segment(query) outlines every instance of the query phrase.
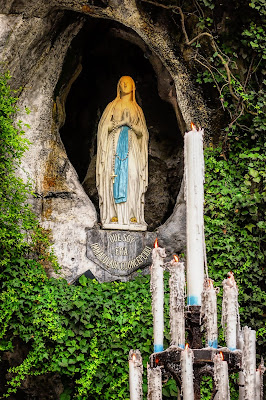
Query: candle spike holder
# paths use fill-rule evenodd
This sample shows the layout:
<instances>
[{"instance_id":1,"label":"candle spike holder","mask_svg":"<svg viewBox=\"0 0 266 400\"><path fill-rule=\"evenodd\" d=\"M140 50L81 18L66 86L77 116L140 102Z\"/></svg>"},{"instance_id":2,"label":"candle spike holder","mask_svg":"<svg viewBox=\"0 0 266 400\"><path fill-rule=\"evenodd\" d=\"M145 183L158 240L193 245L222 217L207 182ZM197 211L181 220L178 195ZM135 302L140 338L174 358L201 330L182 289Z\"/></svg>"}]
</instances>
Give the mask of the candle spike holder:
<instances>
[{"instance_id":1,"label":"candle spike holder","mask_svg":"<svg viewBox=\"0 0 266 400\"><path fill-rule=\"evenodd\" d=\"M185 316L185 324L187 335L187 341L189 345L190 348L194 349L198 349L202 348L202 339L201 318L201 306L188 306L186 307Z\"/></svg>"},{"instance_id":2,"label":"candle spike holder","mask_svg":"<svg viewBox=\"0 0 266 400\"><path fill-rule=\"evenodd\" d=\"M242 351L239 350L231 351L226 347L217 349L209 347L203 348L202 339L203 333L200 322L200 306L188 306L185 315L186 325L186 331L188 335L188 340L189 346L193 353L194 395L194 400L201 400L200 388L202 379L205 376L210 376L213 380L213 386L212 399L214 399L218 389L215 385L214 376L214 356L220 353L222 353L224 361L227 361L229 374L241 371L242 369ZM169 379L170 375L175 381L181 393L182 386L181 371L180 360L181 362L181 353L185 350L175 346L171 346L164 351L152 354L150 357L149 363L151 368L162 367L163 379Z\"/></svg>"}]
</instances>

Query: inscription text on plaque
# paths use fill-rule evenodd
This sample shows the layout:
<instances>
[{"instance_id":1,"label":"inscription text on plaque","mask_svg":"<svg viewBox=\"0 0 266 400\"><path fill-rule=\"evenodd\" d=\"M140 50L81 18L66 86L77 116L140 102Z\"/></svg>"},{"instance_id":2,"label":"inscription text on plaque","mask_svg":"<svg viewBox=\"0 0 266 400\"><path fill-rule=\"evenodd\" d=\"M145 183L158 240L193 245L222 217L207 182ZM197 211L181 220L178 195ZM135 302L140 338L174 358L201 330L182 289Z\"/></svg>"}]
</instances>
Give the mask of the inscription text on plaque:
<instances>
[{"instance_id":1,"label":"inscription text on plaque","mask_svg":"<svg viewBox=\"0 0 266 400\"><path fill-rule=\"evenodd\" d=\"M151 257L152 247L154 240L152 233L135 232L127 233L119 231L95 230L88 232L87 257L111 274L123 276L129 275L137 269L146 267L151 264Z\"/></svg>"}]
</instances>

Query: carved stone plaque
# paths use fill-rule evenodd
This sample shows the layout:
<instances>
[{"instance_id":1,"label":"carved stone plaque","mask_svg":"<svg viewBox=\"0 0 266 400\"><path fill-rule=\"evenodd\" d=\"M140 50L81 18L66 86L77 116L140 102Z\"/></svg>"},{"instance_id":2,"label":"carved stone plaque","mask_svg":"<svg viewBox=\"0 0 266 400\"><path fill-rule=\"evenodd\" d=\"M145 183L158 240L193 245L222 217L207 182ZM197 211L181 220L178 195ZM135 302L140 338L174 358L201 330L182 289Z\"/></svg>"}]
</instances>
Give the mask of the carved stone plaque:
<instances>
[{"instance_id":1,"label":"carved stone plaque","mask_svg":"<svg viewBox=\"0 0 266 400\"><path fill-rule=\"evenodd\" d=\"M135 271L151 265L151 253L156 235L155 233L147 232L114 231L100 230L93 229L87 232L87 257L101 268L108 272L109 274L117 276L126 276L130 275Z\"/></svg>"}]
</instances>

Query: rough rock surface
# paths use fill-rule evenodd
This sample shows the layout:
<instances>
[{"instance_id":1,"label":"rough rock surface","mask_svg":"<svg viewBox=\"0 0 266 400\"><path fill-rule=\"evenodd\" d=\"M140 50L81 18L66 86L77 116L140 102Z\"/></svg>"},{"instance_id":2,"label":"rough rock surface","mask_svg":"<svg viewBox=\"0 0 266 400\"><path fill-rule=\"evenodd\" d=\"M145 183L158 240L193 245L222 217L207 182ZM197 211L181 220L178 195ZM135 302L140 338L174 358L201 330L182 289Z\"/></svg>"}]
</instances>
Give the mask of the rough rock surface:
<instances>
[{"instance_id":1,"label":"rough rock surface","mask_svg":"<svg viewBox=\"0 0 266 400\"><path fill-rule=\"evenodd\" d=\"M95 277L101 279L101 273L86 256L86 231L93 228L97 222L97 214L94 206L82 187L75 170L69 160L59 135L59 129L62 122L59 117L58 105L54 99L54 92L58 82L68 48L84 23L84 16L113 20L132 30L145 46L157 75L161 73L163 78L158 84L161 96L168 97L168 101L175 107L179 122L179 127L182 133L189 128L191 120L200 125L206 125L208 120L208 112L201 97L193 87L190 77L181 61L174 52L172 43L165 26L151 24L144 14L139 11L134 0L113 0L103 3L101 7L94 7L94 3L86 5L81 0L55 0L48 2L41 0L32 2L28 0L9 0L0 5L0 71L10 70L12 77L12 86L16 88L21 87L19 94L19 111L17 118L30 125L30 129L25 128L26 135L32 143L23 160L21 175L31 178L36 196L32 202L44 228L51 230L55 253L62 267L62 274L70 283L85 271L91 270ZM157 231L168 252L183 250L185 242L185 206L182 194L180 192L173 213ZM162 195L166 177L165 166L171 169L171 160L158 161L154 158L151 162L151 169L158 162L162 172L160 178L161 187L158 191L158 201L154 208L154 215L147 215L152 227L159 208L165 208L170 199L169 194ZM156 185L156 173L149 184ZM26 116L25 106L32 111ZM147 203L151 200L147 192Z\"/></svg>"},{"instance_id":2,"label":"rough rock surface","mask_svg":"<svg viewBox=\"0 0 266 400\"><path fill-rule=\"evenodd\" d=\"M172 214L163 225L160 226L158 230L158 237L160 240L160 245L166 249L166 255L184 251L186 243L186 206L184 198L184 185L182 181L182 185L178 196L176 202L174 210Z\"/></svg>"},{"instance_id":3,"label":"rough rock surface","mask_svg":"<svg viewBox=\"0 0 266 400\"><path fill-rule=\"evenodd\" d=\"M28 18L24 21L22 16L1 16L3 33L1 42L6 50L8 45L12 45L11 49L2 52L1 61L7 64L15 81L14 85L23 85L18 104L21 111L17 114L17 118L30 125L30 129L25 128L27 137L31 143L29 151L24 156L21 173L32 180L36 197L33 201L34 208L40 218L43 228L51 230L53 246L63 270L63 276L71 282L79 273L79 268L91 269L94 274L94 265L86 257L86 228L92 228L96 220L96 213L94 207L79 182L75 171L68 159L58 133L58 129L53 118L54 103L53 98L53 91L58 79L66 51L72 40L82 26L80 21L68 25L57 37L52 46L51 41L51 30L59 19L58 13L44 19L38 18ZM25 112L25 106L31 110L28 116ZM19 47L19 38L24 42ZM14 51L13 57L10 50Z\"/></svg>"},{"instance_id":4,"label":"rough rock surface","mask_svg":"<svg viewBox=\"0 0 266 400\"><path fill-rule=\"evenodd\" d=\"M155 230L153 229L159 226L158 222L161 222L161 215L165 215L168 209L170 198L168 190L167 179L167 168L166 163L158 158L153 158L149 157L149 184L147 192L145 196L145 220L148 225L150 230Z\"/></svg>"}]
</instances>

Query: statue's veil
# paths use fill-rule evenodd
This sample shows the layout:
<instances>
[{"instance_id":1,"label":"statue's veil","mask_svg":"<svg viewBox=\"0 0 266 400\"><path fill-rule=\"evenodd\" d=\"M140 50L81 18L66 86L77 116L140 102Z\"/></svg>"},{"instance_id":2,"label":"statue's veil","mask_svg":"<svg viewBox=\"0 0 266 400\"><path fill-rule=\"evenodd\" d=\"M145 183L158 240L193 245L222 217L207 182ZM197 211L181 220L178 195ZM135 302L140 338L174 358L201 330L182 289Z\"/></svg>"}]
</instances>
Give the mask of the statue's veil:
<instances>
[{"instance_id":1,"label":"statue's veil","mask_svg":"<svg viewBox=\"0 0 266 400\"><path fill-rule=\"evenodd\" d=\"M122 79L127 78L131 80L133 88L133 94L132 92L133 96L133 103L136 103L135 93L136 89L135 83L133 79L129 76L122 76L119 80L117 86L117 96L115 100L120 100L121 97L120 92L120 84Z\"/></svg>"}]
</instances>

